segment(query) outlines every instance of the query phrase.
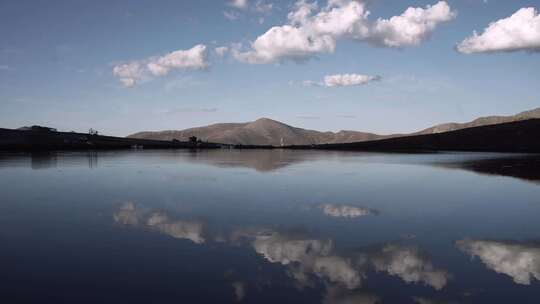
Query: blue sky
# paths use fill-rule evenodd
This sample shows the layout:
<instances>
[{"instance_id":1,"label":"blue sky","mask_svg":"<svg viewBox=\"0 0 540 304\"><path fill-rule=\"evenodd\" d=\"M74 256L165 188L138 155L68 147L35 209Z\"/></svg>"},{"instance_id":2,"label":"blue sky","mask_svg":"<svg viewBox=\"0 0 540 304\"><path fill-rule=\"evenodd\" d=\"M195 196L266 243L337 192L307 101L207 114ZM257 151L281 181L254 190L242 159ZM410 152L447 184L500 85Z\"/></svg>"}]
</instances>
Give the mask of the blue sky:
<instances>
[{"instance_id":1,"label":"blue sky","mask_svg":"<svg viewBox=\"0 0 540 304\"><path fill-rule=\"evenodd\" d=\"M1 0L0 8L0 126L11 128L35 124L52 126L64 130L85 131L91 127L107 134L124 135L143 130L179 129L219 122L242 122L267 117L304 128L335 131L343 129L386 133L415 131L442 122L469 120L482 115L511 114L540 106L540 59L534 30L528 45L496 46L486 51L473 44L471 55L456 51L456 46L476 31L481 35L491 22L508 18L522 8L540 8L540 1L522 0L463 0L445 1L454 14L417 41L396 46L383 45L384 32L360 38L341 35L335 39L335 50L301 54L297 57L272 57L268 62L239 60L233 53L253 54L252 42L271 28L292 23L287 16L296 9L295 1L264 0L258 3L254 0L235 6L226 0L172 1L56 1ZM132 62L147 64L178 50L188 50L197 45L205 45L204 66L174 67L158 76L142 77L131 87L124 86L113 72L115 67ZM360 2L369 12L369 22L401 15L409 7L426 9L439 1L412 1L369 0ZM326 86L324 76L342 74L380 76L380 80L341 86ZM223 57L215 53L216 47L227 47L229 51ZM314 14L325 10L326 0L320 0ZM479 38L499 37L495 34ZM306 80L317 85L305 85Z\"/></svg>"}]
</instances>

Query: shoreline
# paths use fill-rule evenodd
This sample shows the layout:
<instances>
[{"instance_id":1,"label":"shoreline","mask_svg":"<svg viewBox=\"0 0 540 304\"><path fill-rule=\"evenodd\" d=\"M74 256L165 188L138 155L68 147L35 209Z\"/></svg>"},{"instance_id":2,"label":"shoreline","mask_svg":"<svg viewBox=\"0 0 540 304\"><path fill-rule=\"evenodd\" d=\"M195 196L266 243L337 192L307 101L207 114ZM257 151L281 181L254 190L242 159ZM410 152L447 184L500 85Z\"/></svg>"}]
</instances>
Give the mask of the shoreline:
<instances>
[{"instance_id":1,"label":"shoreline","mask_svg":"<svg viewBox=\"0 0 540 304\"><path fill-rule=\"evenodd\" d=\"M540 119L531 119L522 121L467 128L449 132L408 136L360 142L336 144L293 145L287 146L255 145L224 144L200 141L166 141L107 136L72 132L58 132L54 130L45 128L37 128L30 130L0 129L0 151L21 151L100 150L151 149L251 149L277 150L281 149L292 150L364 151L371 152L422 153L445 151L531 153L540 153Z\"/></svg>"}]
</instances>

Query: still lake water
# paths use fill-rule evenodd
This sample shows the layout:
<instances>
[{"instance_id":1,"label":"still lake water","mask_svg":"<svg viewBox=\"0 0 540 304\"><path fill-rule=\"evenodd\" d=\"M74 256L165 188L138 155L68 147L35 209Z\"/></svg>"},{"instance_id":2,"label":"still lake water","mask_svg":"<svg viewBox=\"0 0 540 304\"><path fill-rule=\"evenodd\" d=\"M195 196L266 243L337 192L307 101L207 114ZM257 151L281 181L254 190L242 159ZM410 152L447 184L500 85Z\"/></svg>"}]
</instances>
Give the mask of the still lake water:
<instances>
[{"instance_id":1,"label":"still lake water","mask_svg":"<svg viewBox=\"0 0 540 304\"><path fill-rule=\"evenodd\" d=\"M298 151L166 151L66 152L35 154L0 153L0 302L6 303L431 303L540 303L540 159L534 156L472 153L392 154Z\"/></svg>"}]
</instances>

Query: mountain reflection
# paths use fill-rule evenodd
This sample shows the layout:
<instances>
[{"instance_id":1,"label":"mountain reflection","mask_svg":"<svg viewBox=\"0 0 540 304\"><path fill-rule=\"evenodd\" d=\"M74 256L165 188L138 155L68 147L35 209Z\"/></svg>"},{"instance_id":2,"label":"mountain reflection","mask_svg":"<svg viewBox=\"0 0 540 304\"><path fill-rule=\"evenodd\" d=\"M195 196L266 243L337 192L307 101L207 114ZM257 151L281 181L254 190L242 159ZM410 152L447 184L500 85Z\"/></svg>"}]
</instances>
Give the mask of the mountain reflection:
<instances>
[{"instance_id":1,"label":"mountain reflection","mask_svg":"<svg viewBox=\"0 0 540 304\"><path fill-rule=\"evenodd\" d=\"M313 154L309 153L290 150L273 149L271 150L203 150L187 154L189 161L199 162L220 167L241 167L254 169L260 172L266 172L275 170L301 162L308 161Z\"/></svg>"},{"instance_id":2,"label":"mountain reflection","mask_svg":"<svg viewBox=\"0 0 540 304\"><path fill-rule=\"evenodd\" d=\"M138 157L143 156L155 156L162 160L167 160L206 164L219 167L232 168L249 168L261 172L269 172L304 162L325 161L334 159L341 162L353 160L360 163L408 163L416 165L424 165L466 170L482 174L507 176L536 182L540 181L540 155L515 155L491 153L445 153L423 154L396 154L352 152L320 151L276 149L261 150L219 149L217 150L183 151L122 151L111 154L104 152L47 152L25 153L0 153L0 169L14 167L24 167L28 166L34 169L46 169L70 166L76 167L85 166L92 169L98 167L98 158L102 155L105 159L121 158L127 155Z\"/></svg>"},{"instance_id":3,"label":"mountain reflection","mask_svg":"<svg viewBox=\"0 0 540 304\"><path fill-rule=\"evenodd\" d=\"M31 166L33 170L48 169L57 167L58 161L57 153L53 152L48 152L44 151L46 152L34 152L30 154L31 156Z\"/></svg>"},{"instance_id":4,"label":"mountain reflection","mask_svg":"<svg viewBox=\"0 0 540 304\"><path fill-rule=\"evenodd\" d=\"M540 155L514 155L490 153L464 153L434 154L419 162L414 154L393 154L336 152L328 151L305 151L274 149L272 150L217 150L193 152L182 156L187 157L189 161L199 162L220 167L241 167L254 169L260 172L266 172L276 170L299 163L331 158L335 156L354 158L360 162L369 160L382 163L399 161L405 163L430 165L447 168L455 168L483 174L506 176L532 181L540 181Z\"/></svg>"},{"instance_id":5,"label":"mountain reflection","mask_svg":"<svg viewBox=\"0 0 540 304\"><path fill-rule=\"evenodd\" d=\"M478 240L465 239L456 242L456 245L459 249L473 257L478 257L490 270L510 276L516 284L530 285L533 279L540 280L540 244L536 243L525 243L502 241Z\"/></svg>"},{"instance_id":6,"label":"mountain reflection","mask_svg":"<svg viewBox=\"0 0 540 304\"><path fill-rule=\"evenodd\" d=\"M540 156L536 155L524 155L526 156L500 157L484 158L460 161L461 162L451 162L441 163L440 165L447 168L457 168L475 172L480 174L504 176L512 177L530 181L539 182L540 180Z\"/></svg>"}]
</instances>

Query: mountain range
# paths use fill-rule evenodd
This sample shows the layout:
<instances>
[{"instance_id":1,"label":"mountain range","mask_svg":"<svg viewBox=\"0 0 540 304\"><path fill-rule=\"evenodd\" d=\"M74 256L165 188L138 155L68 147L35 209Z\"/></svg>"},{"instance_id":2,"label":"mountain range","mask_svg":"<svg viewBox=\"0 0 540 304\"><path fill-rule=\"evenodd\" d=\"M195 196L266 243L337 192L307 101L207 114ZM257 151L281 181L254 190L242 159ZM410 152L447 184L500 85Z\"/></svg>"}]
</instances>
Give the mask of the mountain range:
<instances>
[{"instance_id":1,"label":"mountain range","mask_svg":"<svg viewBox=\"0 0 540 304\"><path fill-rule=\"evenodd\" d=\"M180 130L150 131L138 132L127 137L131 138L157 140L165 140L169 141L175 139L186 142L192 135L204 141L228 144L255 145L270 145L274 146L287 145L304 145L347 143L360 142L414 135L421 135L441 133L469 128L540 118L540 108L532 110L509 116L492 116L482 117L466 123L447 123L438 125L410 134L399 134L385 135L356 131L322 132L294 127L268 118L261 118L252 122L240 123L220 123L207 126Z\"/></svg>"}]
</instances>

